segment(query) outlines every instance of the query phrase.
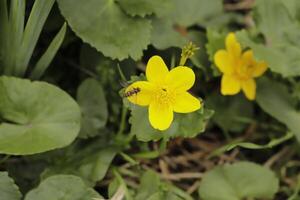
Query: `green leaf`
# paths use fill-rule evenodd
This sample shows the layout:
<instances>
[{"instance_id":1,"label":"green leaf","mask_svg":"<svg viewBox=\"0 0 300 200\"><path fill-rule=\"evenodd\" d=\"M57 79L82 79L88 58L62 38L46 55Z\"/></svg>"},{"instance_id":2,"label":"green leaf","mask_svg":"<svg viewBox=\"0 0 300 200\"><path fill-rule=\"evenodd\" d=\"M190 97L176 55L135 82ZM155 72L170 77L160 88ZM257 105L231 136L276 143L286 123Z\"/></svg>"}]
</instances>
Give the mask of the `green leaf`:
<instances>
[{"instance_id":1,"label":"green leaf","mask_svg":"<svg viewBox=\"0 0 300 200\"><path fill-rule=\"evenodd\" d=\"M130 17L123 13L120 7L113 0L90 0L82 2L83 1L63 0L58 0L59 8L73 30L83 41L88 43L106 56L122 60L130 56L135 59L139 59L142 55L142 51L147 48L147 46L150 42L151 23L148 19L136 18Z\"/></svg>"},{"instance_id":2,"label":"green leaf","mask_svg":"<svg viewBox=\"0 0 300 200\"><path fill-rule=\"evenodd\" d=\"M226 35L215 30L211 29L207 29L207 39L208 41L205 47L206 47L207 53L209 56L209 60L212 62L214 62L214 56L217 51L225 48L225 39Z\"/></svg>"},{"instance_id":3,"label":"green leaf","mask_svg":"<svg viewBox=\"0 0 300 200\"><path fill-rule=\"evenodd\" d=\"M153 128L150 124L148 117L148 109L144 107L134 106L130 109L132 109L130 121L131 125L131 134L136 135L137 139L145 142L153 140L158 140L164 137L168 138L181 137L185 137L189 138L194 137L198 134L204 132L208 120L212 115L214 111L207 109L201 109L197 111L191 113L185 114L175 114L174 119L170 128L165 131L160 131Z\"/></svg>"},{"instance_id":4,"label":"green leaf","mask_svg":"<svg viewBox=\"0 0 300 200\"><path fill-rule=\"evenodd\" d=\"M10 200L21 200L21 196L22 196L18 188L15 184L13 180L9 177L7 172L0 172L0 195L1 199Z\"/></svg>"},{"instance_id":5,"label":"green leaf","mask_svg":"<svg viewBox=\"0 0 300 200\"><path fill-rule=\"evenodd\" d=\"M300 48L293 45L287 44L289 43L284 44L274 47L270 46L266 46L253 42L249 37L246 31L241 31L237 33L238 39L241 43L244 48L249 47L253 49L255 57L259 60L266 61L270 69L275 72L279 73L286 77L300 75Z\"/></svg>"},{"instance_id":6,"label":"green leaf","mask_svg":"<svg viewBox=\"0 0 300 200\"><path fill-rule=\"evenodd\" d=\"M120 147L111 145L107 145L107 143L112 143L107 141L107 138L104 138L103 141L98 139L91 143L87 143L86 145L79 144L73 145L65 149L63 153L57 152L59 154L54 154L53 157L54 158L49 167L44 171L42 176L43 178L51 176L57 174L68 174L75 175L81 177L89 186L94 186L96 182L102 180L106 174L109 167L113 159L117 153L120 149Z\"/></svg>"},{"instance_id":7,"label":"green leaf","mask_svg":"<svg viewBox=\"0 0 300 200\"><path fill-rule=\"evenodd\" d=\"M215 16L221 12L223 11L223 1L221 0L214 0L210 1L204 0L191 0L187 1L177 0L173 0L175 7L170 17L177 24L184 26L190 26L195 24L204 22Z\"/></svg>"},{"instance_id":8,"label":"green leaf","mask_svg":"<svg viewBox=\"0 0 300 200\"><path fill-rule=\"evenodd\" d=\"M138 192L136 196L136 200L141 200L148 199L150 196L158 191L159 191L160 186L161 182L159 176L153 171L149 170L142 175L141 179L141 183L138 189L139 192Z\"/></svg>"},{"instance_id":9,"label":"green leaf","mask_svg":"<svg viewBox=\"0 0 300 200\"><path fill-rule=\"evenodd\" d=\"M210 171L205 174L199 188L199 193L200 197L204 200L240 200L250 198L269 199L273 199L274 194L278 191L279 182L274 173L270 170L259 165L253 163L247 162L240 162L230 165L226 165L217 167Z\"/></svg>"},{"instance_id":10,"label":"green leaf","mask_svg":"<svg viewBox=\"0 0 300 200\"><path fill-rule=\"evenodd\" d=\"M181 47L185 44L187 43L187 39L183 37L180 33L176 31L173 24L171 20L163 18L155 18L157 19L153 19L152 24L153 28L152 32L151 41L152 45L158 49L166 49L170 47Z\"/></svg>"},{"instance_id":11,"label":"green leaf","mask_svg":"<svg viewBox=\"0 0 300 200\"><path fill-rule=\"evenodd\" d=\"M144 17L147 15L153 14L153 13L159 16L164 15L164 13L169 11L170 10L172 5L172 1L170 0L117 0L117 1L120 5L126 12L128 14L134 16L138 15L139 16Z\"/></svg>"},{"instance_id":12,"label":"green leaf","mask_svg":"<svg viewBox=\"0 0 300 200\"><path fill-rule=\"evenodd\" d=\"M253 114L253 104L249 101L242 95L230 96L223 96L217 93L213 93L207 97L206 102L208 107L216 111L211 120L218 125L222 130L226 132L230 131L235 132L241 132L252 118Z\"/></svg>"},{"instance_id":13,"label":"green leaf","mask_svg":"<svg viewBox=\"0 0 300 200\"><path fill-rule=\"evenodd\" d=\"M64 39L66 31L66 23L64 23L60 30L56 35L48 47L46 51L38 61L35 66L33 70L30 75L31 79L38 79L42 76L49 65L53 59L58 50L62 43Z\"/></svg>"},{"instance_id":14,"label":"green leaf","mask_svg":"<svg viewBox=\"0 0 300 200\"><path fill-rule=\"evenodd\" d=\"M93 189L86 186L82 180L78 177L70 175L56 175L58 176L53 176L48 178L41 182L39 186L36 188L32 190L26 195L25 200L56 200L60 199L67 200L91 200L94 198L103 198Z\"/></svg>"},{"instance_id":15,"label":"green leaf","mask_svg":"<svg viewBox=\"0 0 300 200\"><path fill-rule=\"evenodd\" d=\"M81 129L79 137L83 138L92 137L96 136L105 126L107 121L108 115L107 103L105 98L105 94L102 87L100 83L94 79L90 78L82 82L78 89L77 94L77 101L81 108L82 116Z\"/></svg>"},{"instance_id":16,"label":"green leaf","mask_svg":"<svg viewBox=\"0 0 300 200\"><path fill-rule=\"evenodd\" d=\"M241 41L244 47L249 47L253 49L256 58L260 60L265 60L268 64L271 70L275 72L279 73L286 77L300 75L300 44L298 39L300 35L299 30L300 26L289 12L289 11L285 5L289 2L284 3L280 0L258 0L256 4L254 17L256 20L258 30L264 35L266 46L252 42L248 37L245 32L242 32L239 38ZM282 26L278 26L279 23Z\"/></svg>"},{"instance_id":17,"label":"green leaf","mask_svg":"<svg viewBox=\"0 0 300 200\"><path fill-rule=\"evenodd\" d=\"M243 142L243 140L239 139L234 141L215 150L210 154L210 157L218 156L222 154L227 151L229 151L236 147L241 147L249 149L265 149L272 148L294 137L294 136L290 131L283 136L279 138L275 138L271 139L268 143L263 145L259 145L254 143L247 142Z\"/></svg>"},{"instance_id":18,"label":"green leaf","mask_svg":"<svg viewBox=\"0 0 300 200\"><path fill-rule=\"evenodd\" d=\"M227 149L228 151L238 146L241 147L251 149L260 149L273 148L273 147L278 145L292 138L293 138L294 135L290 132L289 132L283 136L279 138L275 138L271 140L271 141L264 145L260 145L252 143L246 142L241 142L230 144L227 147Z\"/></svg>"},{"instance_id":19,"label":"green leaf","mask_svg":"<svg viewBox=\"0 0 300 200\"><path fill-rule=\"evenodd\" d=\"M80 111L76 102L66 93L62 90L54 86L44 82L32 82L28 80L4 76L0 78L0 117L3 121L0 125L0 152L3 153L17 155L22 155L38 153L66 146L70 144L76 137L79 131L80 125Z\"/></svg>"},{"instance_id":20,"label":"green leaf","mask_svg":"<svg viewBox=\"0 0 300 200\"><path fill-rule=\"evenodd\" d=\"M283 5L285 6L288 11L291 18L295 18L297 17L297 13L299 9L299 7L300 5L298 0L284 0L286 1L282 1Z\"/></svg>"},{"instance_id":21,"label":"green leaf","mask_svg":"<svg viewBox=\"0 0 300 200\"><path fill-rule=\"evenodd\" d=\"M283 26L285 27L290 26L293 22L290 17L288 13L286 8L283 5L281 0L258 0L256 3L255 11L255 15L258 25L258 29L265 35L272 40L271 42L276 41L274 40L278 41L282 39L284 31ZM282 26L278 26L278 24L281 24Z\"/></svg>"},{"instance_id":22,"label":"green leaf","mask_svg":"<svg viewBox=\"0 0 300 200\"><path fill-rule=\"evenodd\" d=\"M268 79L264 78L258 82L257 91L257 101L260 107L266 112L279 121L285 124L290 130L297 138L300 143L300 125L299 123L300 119L300 115L299 111L295 107L295 105L292 97L287 88L282 84L276 81L272 81Z\"/></svg>"}]
</instances>

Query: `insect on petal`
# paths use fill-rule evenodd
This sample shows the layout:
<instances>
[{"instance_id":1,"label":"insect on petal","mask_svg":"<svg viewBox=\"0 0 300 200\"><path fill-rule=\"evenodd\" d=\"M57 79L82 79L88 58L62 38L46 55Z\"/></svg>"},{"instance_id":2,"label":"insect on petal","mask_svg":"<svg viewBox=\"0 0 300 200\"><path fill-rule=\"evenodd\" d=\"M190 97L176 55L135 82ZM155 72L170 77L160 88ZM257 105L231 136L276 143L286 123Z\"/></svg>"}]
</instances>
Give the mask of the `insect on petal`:
<instances>
[{"instance_id":1,"label":"insect on petal","mask_svg":"<svg viewBox=\"0 0 300 200\"><path fill-rule=\"evenodd\" d=\"M141 106L145 106L149 105L152 99L154 87L150 82L144 81L137 81L128 86L125 91L124 95L130 102Z\"/></svg>"}]
</instances>

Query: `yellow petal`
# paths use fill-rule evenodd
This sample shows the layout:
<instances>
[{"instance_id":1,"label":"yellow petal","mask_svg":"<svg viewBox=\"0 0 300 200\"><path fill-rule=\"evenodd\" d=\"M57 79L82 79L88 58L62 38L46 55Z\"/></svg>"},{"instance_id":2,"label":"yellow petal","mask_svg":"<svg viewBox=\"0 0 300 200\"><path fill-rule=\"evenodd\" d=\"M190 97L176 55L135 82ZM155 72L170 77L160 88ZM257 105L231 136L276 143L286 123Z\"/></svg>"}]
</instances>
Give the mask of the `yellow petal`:
<instances>
[{"instance_id":1,"label":"yellow petal","mask_svg":"<svg viewBox=\"0 0 300 200\"><path fill-rule=\"evenodd\" d=\"M250 80L243 81L242 84L242 89L246 97L250 100L254 100L256 95L256 84L254 80L255 79L248 79Z\"/></svg>"},{"instance_id":2,"label":"yellow petal","mask_svg":"<svg viewBox=\"0 0 300 200\"><path fill-rule=\"evenodd\" d=\"M244 52L242 56L243 64L248 65L246 66L250 66L254 64L254 59L253 52L252 50L248 50Z\"/></svg>"},{"instance_id":3,"label":"yellow petal","mask_svg":"<svg viewBox=\"0 0 300 200\"><path fill-rule=\"evenodd\" d=\"M149 106L149 119L150 123L152 126L154 128L162 131L168 129L170 126L173 120L173 110L171 106L172 105L165 105L157 104L156 102L152 102Z\"/></svg>"},{"instance_id":4,"label":"yellow petal","mask_svg":"<svg viewBox=\"0 0 300 200\"><path fill-rule=\"evenodd\" d=\"M125 91L125 96L129 96L127 98L130 102L141 106L145 106L149 105L152 99L152 98L154 87L150 82L144 81L137 81L127 87Z\"/></svg>"},{"instance_id":5,"label":"yellow petal","mask_svg":"<svg viewBox=\"0 0 300 200\"><path fill-rule=\"evenodd\" d=\"M214 56L214 61L219 70L223 73L225 73L229 74L233 73L234 69L233 63L231 58L227 51L225 50L218 50Z\"/></svg>"},{"instance_id":6,"label":"yellow petal","mask_svg":"<svg viewBox=\"0 0 300 200\"><path fill-rule=\"evenodd\" d=\"M200 99L198 99L187 92L182 92L184 93L177 94L175 100L174 105L173 103L173 108L174 112L181 113L186 113L193 112L201 108L201 104L199 100Z\"/></svg>"},{"instance_id":7,"label":"yellow petal","mask_svg":"<svg viewBox=\"0 0 300 200\"><path fill-rule=\"evenodd\" d=\"M169 71L166 65L163 60L160 56L152 56L149 60L147 64L146 71L146 76L148 81L153 83L160 84L164 79L165 78Z\"/></svg>"},{"instance_id":8,"label":"yellow petal","mask_svg":"<svg viewBox=\"0 0 300 200\"><path fill-rule=\"evenodd\" d=\"M229 75L224 74L222 77L221 84L221 93L224 95L232 95L236 94L241 90L241 86L240 82L235 76Z\"/></svg>"},{"instance_id":9,"label":"yellow petal","mask_svg":"<svg viewBox=\"0 0 300 200\"><path fill-rule=\"evenodd\" d=\"M229 54L231 54L235 57L240 57L241 55L241 47L240 42L239 44L234 33L229 33L226 38L226 48Z\"/></svg>"},{"instance_id":10,"label":"yellow petal","mask_svg":"<svg viewBox=\"0 0 300 200\"><path fill-rule=\"evenodd\" d=\"M178 91L186 91L191 88L194 84L195 80L195 75L192 69L188 67L183 66L179 66L172 69L167 75L165 81L166 85Z\"/></svg>"},{"instance_id":11,"label":"yellow petal","mask_svg":"<svg viewBox=\"0 0 300 200\"><path fill-rule=\"evenodd\" d=\"M267 69L267 63L263 61L259 62L257 62L254 68L253 75L253 77L258 77L263 75Z\"/></svg>"}]
</instances>

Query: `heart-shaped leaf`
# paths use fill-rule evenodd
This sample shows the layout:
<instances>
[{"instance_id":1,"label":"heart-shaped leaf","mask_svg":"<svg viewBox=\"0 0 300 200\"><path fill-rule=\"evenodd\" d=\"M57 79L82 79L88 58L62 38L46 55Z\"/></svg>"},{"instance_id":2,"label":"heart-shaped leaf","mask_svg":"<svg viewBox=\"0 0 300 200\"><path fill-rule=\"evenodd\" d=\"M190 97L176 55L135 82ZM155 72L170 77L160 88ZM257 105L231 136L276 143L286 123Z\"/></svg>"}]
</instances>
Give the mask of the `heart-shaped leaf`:
<instances>
[{"instance_id":1,"label":"heart-shaped leaf","mask_svg":"<svg viewBox=\"0 0 300 200\"><path fill-rule=\"evenodd\" d=\"M48 83L36 81L32 82L29 80L4 76L0 78L0 118L2 122L0 125L0 152L3 153L17 155L22 155L38 153L66 146L70 144L76 137L80 128L80 110L76 102L66 93L62 90Z\"/></svg>"},{"instance_id":2,"label":"heart-shaped leaf","mask_svg":"<svg viewBox=\"0 0 300 200\"><path fill-rule=\"evenodd\" d=\"M248 162L241 162L230 165L226 165L217 167L205 174L199 188L199 193L200 197L204 200L242 200L248 198L253 198L271 199L277 191L279 186L279 182L275 175L272 171L257 164L252 163Z\"/></svg>"},{"instance_id":3,"label":"heart-shaped leaf","mask_svg":"<svg viewBox=\"0 0 300 200\"><path fill-rule=\"evenodd\" d=\"M124 59L130 56L135 59L139 59L142 55L142 52L150 42L150 37L151 25L150 20L141 18L134 18L129 16L124 13L116 2L109 0L87 0L82 3L82 1L66 0L58 0L59 7L63 15L66 19L74 32L84 41L88 43L100 51L106 56L113 58Z\"/></svg>"}]
</instances>

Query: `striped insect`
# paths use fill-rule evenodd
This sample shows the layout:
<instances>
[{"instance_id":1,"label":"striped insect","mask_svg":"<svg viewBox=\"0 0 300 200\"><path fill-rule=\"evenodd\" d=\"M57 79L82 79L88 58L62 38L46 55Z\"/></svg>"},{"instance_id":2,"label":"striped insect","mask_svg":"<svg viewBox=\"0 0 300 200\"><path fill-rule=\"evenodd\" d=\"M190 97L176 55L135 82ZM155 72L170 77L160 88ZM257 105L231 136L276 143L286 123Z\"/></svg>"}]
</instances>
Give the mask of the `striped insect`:
<instances>
[{"instance_id":1,"label":"striped insect","mask_svg":"<svg viewBox=\"0 0 300 200\"><path fill-rule=\"evenodd\" d=\"M129 101L129 99L134 102L137 102L138 95L141 91L141 88L137 87L135 87L129 86L129 83L125 81L120 81L120 83L124 88L123 93L122 91L122 96L123 98L127 98ZM135 107L134 103L133 106L134 107Z\"/></svg>"},{"instance_id":2,"label":"striped insect","mask_svg":"<svg viewBox=\"0 0 300 200\"><path fill-rule=\"evenodd\" d=\"M133 88L125 92L123 96L126 98L131 97L138 94L141 90L139 87L133 87Z\"/></svg>"}]
</instances>

